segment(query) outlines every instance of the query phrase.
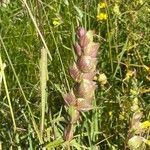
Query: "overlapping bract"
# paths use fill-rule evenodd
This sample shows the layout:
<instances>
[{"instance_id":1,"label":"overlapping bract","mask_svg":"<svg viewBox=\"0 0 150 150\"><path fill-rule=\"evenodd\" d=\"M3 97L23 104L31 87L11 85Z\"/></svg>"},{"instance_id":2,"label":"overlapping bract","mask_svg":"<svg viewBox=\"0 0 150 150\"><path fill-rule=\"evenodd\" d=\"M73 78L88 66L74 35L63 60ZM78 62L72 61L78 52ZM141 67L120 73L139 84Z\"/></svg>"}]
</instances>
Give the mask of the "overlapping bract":
<instances>
[{"instance_id":1,"label":"overlapping bract","mask_svg":"<svg viewBox=\"0 0 150 150\"><path fill-rule=\"evenodd\" d=\"M64 95L64 100L66 104L68 107L72 107L74 110L74 112L72 116L70 116L70 121L71 123L75 123L78 120L79 116L79 112L83 111L87 111L91 109L92 109L92 101L94 97L94 92L96 88L96 84L93 80L94 77L96 73L97 58L96 58L99 47L99 43L97 43L93 42L93 40L94 32L90 30L88 31L87 31L83 28L78 28L77 32L78 42L79 43L75 43L74 47L76 55L77 55L77 60L69 70L70 75L73 79L75 82L75 84L71 91L68 94ZM68 134L67 135L67 131L65 131L65 135L67 138L67 140L69 140L68 137L72 138L69 136L68 135L73 135L69 133L70 132L70 128L69 127L65 129L68 130Z\"/></svg>"}]
</instances>

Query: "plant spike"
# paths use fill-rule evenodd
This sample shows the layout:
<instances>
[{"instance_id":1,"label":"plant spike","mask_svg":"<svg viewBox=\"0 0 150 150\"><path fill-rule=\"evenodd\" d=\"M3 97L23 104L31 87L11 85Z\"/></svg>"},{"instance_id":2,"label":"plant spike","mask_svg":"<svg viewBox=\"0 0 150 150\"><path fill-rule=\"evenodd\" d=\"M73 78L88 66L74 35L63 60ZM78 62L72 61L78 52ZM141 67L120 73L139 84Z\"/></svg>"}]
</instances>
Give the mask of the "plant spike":
<instances>
[{"instance_id":1,"label":"plant spike","mask_svg":"<svg viewBox=\"0 0 150 150\"><path fill-rule=\"evenodd\" d=\"M93 80L96 73L97 58L96 58L99 47L99 43L97 43L93 42L93 39L94 33L92 30L86 31L84 28L80 27L77 30L78 43L77 41L74 46L74 47L76 55L77 55L77 59L73 66L69 68L70 77L71 76L75 83L73 88L67 94L63 96L65 103L68 107L68 115L69 113L68 125L65 129L64 134L64 139L67 141L71 141L73 137L73 134L74 124L79 120L80 116L80 112L83 112L91 110L93 108L92 103L93 98L94 100L94 93L96 88L96 84Z\"/></svg>"}]
</instances>

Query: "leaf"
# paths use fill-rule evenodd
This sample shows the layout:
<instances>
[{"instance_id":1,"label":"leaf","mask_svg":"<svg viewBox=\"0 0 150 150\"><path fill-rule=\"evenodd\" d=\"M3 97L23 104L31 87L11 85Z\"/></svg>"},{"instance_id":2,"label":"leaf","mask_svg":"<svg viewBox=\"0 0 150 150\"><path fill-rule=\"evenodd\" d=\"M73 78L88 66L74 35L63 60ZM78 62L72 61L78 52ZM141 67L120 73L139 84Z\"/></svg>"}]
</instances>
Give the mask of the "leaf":
<instances>
[{"instance_id":1,"label":"leaf","mask_svg":"<svg viewBox=\"0 0 150 150\"><path fill-rule=\"evenodd\" d=\"M80 9L76 6L74 6L74 7L78 14L80 21L83 17L83 13L81 9Z\"/></svg>"},{"instance_id":2,"label":"leaf","mask_svg":"<svg viewBox=\"0 0 150 150\"><path fill-rule=\"evenodd\" d=\"M64 2L63 0L64 4L68 6L69 4L68 0L64 0Z\"/></svg>"},{"instance_id":3,"label":"leaf","mask_svg":"<svg viewBox=\"0 0 150 150\"><path fill-rule=\"evenodd\" d=\"M49 143L49 144L46 145L46 148L55 148L61 145L62 145L63 141L63 139L56 139L58 140L54 140L54 141Z\"/></svg>"}]
</instances>

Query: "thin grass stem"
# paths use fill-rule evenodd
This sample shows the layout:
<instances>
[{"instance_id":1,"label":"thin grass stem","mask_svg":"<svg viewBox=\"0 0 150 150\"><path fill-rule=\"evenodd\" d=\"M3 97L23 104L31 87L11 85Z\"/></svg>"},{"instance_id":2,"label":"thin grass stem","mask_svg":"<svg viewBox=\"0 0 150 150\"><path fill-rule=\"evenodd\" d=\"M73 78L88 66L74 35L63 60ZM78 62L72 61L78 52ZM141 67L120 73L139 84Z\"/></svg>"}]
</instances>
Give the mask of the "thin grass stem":
<instances>
[{"instance_id":1,"label":"thin grass stem","mask_svg":"<svg viewBox=\"0 0 150 150\"><path fill-rule=\"evenodd\" d=\"M2 79L4 84L5 89L7 98L8 100L9 107L12 119L13 122L14 132L16 132L16 127L17 129L16 124L14 114L12 106L10 97L7 84L5 76L5 74L2 61L1 54L0 52L0 63L1 69L0 67L2 75Z\"/></svg>"}]
</instances>

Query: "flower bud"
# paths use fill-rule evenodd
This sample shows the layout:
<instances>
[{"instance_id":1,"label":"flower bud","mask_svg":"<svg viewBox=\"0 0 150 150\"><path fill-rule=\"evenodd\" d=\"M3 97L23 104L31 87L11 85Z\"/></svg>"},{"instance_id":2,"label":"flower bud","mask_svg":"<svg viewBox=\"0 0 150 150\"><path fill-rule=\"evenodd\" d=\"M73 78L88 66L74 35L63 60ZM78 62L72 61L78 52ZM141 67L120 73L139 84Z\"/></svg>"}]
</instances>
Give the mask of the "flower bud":
<instances>
[{"instance_id":1,"label":"flower bud","mask_svg":"<svg viewBox=\"0 0 150 150\"><path fill-rule=\"evenodd\" d=\"M74 88L74 91L77 98L83 98L87 100L89 100L93 99L94 95L94 92L96 88L96 86L95 82L88 80L83 79L81 83L77 83Z\"/></svg>"},{"instance_id":2,"label":"flower bud","mask_svg":"<svg viewBox=\"0 0 150 150\"><path fill-rule=\"evenodd\" d=\"M136 123L136 122L140 122L141 119L143 115L142 112L138 111L140 112L136 112L134 113L131 121L132 125Z\"/></svg>"},{"instance_id":3,"label":"flower bud","mask_svg":"<svg viewBox=\"0 0 150 150\"><path fill-rule=\"evenodd\" d=\"M81 56L82 52L82 50L79 44L77 43L75 43L74 47L75 53L78 55L76 56Z\"/></svg>"},{"instance_id":4,"label":"flower bud","mask_svg":"<svg viewBox=\"0 0 150 150\"><path fill-rule=\"evenodd\" d=\"M83 73L82 75L82 79L91 80L92 81L93 80L95 75L96 75L96 72L91 72L87 73Z\"/></svg>"},{"instance_id":5,"label":"flower bud","mask_svg":"<svg viewBox=\"0 0 150 150\"><path fill-rule=\"evenodd\" d=\"M144 146L143 137L139 136L136 136L132 137L130 140L129 138L128 145L129 149L132 150L144 150Z\"/></svg>"},{"instance_id":6,"label":"flower bud","mask_svg":"<svg viewBox=\"0 0 150 150\"><path fill-rule=\"evenodd\" d=\"M79 38L84 36L86 34L86 30L84 28L80 27L79 27L77 31L77 35Z\"/></svg>"},{"instance_id":7,"label":"flower bud","mask_svg":"<svg viewBox=\"0 0 150 150\"><path fill-rule=\"evenodd\" d=\"M64 100L66 104L66 105L71 106L69 105L74 106L76 103L76 99L74 94L72 90L70 92L63 96Z\"/></svg>"},{"instance_id":8,"label":"flower bud","mask_svg":"<svg viewBox=\"0 0 150 150\"><path fill-rule=\"evenodd\" d=\"M89 80L93 80L93 79L96 74L96 72L94 72L82 73L77 67L75 63L69 70L70 75L74 80L75 81L79 83L80 81L81 83L81 80L85 79Z\"/></svg>"},{"instance_id":9,"label":"flower bud","mask_svg":"<svg viewBox=\"0 0 150 150\"><path fill-rule=\"evenodd\" d=\"M84 36L79 39L79 43L81 47L82 48L86 47L90 42L90 40L85 36Z\"/></svg>"},{"instance_id":10,"label":"flower bud","mask_svg":"<svg viewBox=\"0 0 150 150\"><path fill-rule=\"evenodd\" d=\"M107 82L107 78L105 74L103 73L101 74L100 74L98 78L98 82L102 84L100 85L105 85Z\"/></svg>"},{"instance_id":11,"label":"flower bud","mask_svg":"<svg viewBox=\"0 0 150 150\"><path fill-rule=\"evenodd\" d=\"M90 57L95 58L97 54L99 46L99 43L96 43L92 42L88 44L88 45L84 50L84 54L87 56L92 56Z\"/></svg>"},{"instance_id":12,"label":"flower bud","mask_svg":"<svg viewBox=\"0 0 150 150\"><path fill-rule=\"evenodd\" d=\"M87 47L89 43L93 42L93 31L89 30L86 34L80 37L79 38L79 43L81 47L82 48L83 48Z\"/></svg>"},{"instance_id":13,"label":"flower bud","mask_svg":"<svg viewBox=\"0 0 150 150\"><path fill-rule=\"evenodd\" d=\"M87 30L86 37L90 40L88 41L93 42L94 31L90 30L88 32Z\"/></svg>"},{"instance_id":14,"label":"flower bud","mask_svg":"<svg viewBox=\"0 0 150 150\"><path fill-rule=\"evenodd\" d=\"M80 111L88 111L92 109L93 109L91 101L89 101L85 99L81 98L78 98L77 101L77 109Z\"/></svg>"},{"instance_id":15,"label":"flower bud","mask_svg":"<svg viewBox=\"0 0 150 150\"><path fill-rule=\"evenodd\" d=\"M144 131L141 127L141 122L140 121L142 117L142 112L135 112L133 115L133 116L131 120L131 132L132 130L134 134L140 134Z\"/></svg>"},{"instance_id":16,"label":"flower bud","mask_svg":"<svg viewBox=\"0 0 150 150\"><path fill-rule=\"evenodd\" d=\"M77 67L75 63L69 70L70 75L75 81L79 82L81 79L80 80L81 76L81 73Z\"/></svg>"},{"instance_id":17,"label":"flower bud","mask_svg":"<svg viewBox=\"0 0 150 150\"><path fill-rule=\"evenodd\" d=\"M95 70L97 62L97 59L95 58L93 58L89 56L82 56L78 59L77 63L77 67L78 65L79 70L85 73L89 72L93 72Z\"/></svg>"}]
</instances>

